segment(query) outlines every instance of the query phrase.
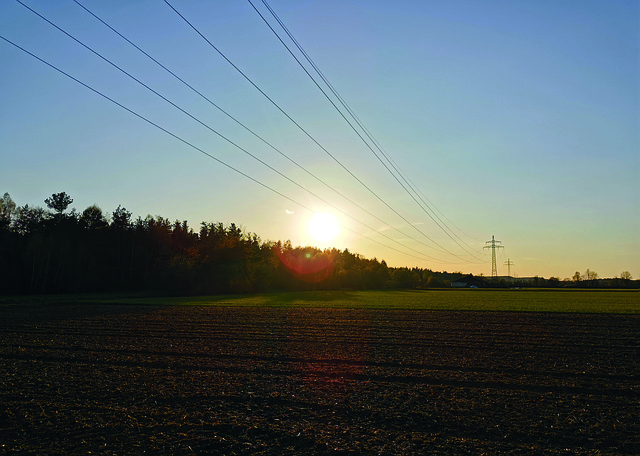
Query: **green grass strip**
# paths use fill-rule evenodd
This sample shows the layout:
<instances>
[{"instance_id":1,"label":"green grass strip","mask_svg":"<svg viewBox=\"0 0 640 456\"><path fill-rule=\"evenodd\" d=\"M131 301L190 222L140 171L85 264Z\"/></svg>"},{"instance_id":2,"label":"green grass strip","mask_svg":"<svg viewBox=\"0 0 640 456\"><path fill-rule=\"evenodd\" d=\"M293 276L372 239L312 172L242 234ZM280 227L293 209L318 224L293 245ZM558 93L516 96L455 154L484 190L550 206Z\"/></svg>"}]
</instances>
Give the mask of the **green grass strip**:
<instances>
[{"instance_id":1,"label":"green grass strip","mask_svg":"<svg viewBox=\"0 0 640 456\"><path fill-rule=\"evenodd\" d=\"M375 309L477 311L588 313L617 314L640 314L640 292L636 290L599 290L513 289L502 290L490 289L463 289L434 290L351 291L320 291L269 293L263 294L186 297L145 297L133 295L69 295L0 297L0 305L55 305L73 303L166 306L211 306L266 307Z\"/></svg>"},{"instance_id":2,"label":"green grass strip","mask_svg":"<svg viewBox=\"0 0 640 456\"><path fill-rule=\"evenodd\" d=\"M459 290L346 291L322 291L274 293L251 295L239 295L184 297L104 299L103 303L194 306L280 307L325 308L400 309L429 310L534 312L588 313L640 314L640 293L636 290L632 291L618 290L558 290L542 289L496 290Z\"/></svg>"}]
</instances>

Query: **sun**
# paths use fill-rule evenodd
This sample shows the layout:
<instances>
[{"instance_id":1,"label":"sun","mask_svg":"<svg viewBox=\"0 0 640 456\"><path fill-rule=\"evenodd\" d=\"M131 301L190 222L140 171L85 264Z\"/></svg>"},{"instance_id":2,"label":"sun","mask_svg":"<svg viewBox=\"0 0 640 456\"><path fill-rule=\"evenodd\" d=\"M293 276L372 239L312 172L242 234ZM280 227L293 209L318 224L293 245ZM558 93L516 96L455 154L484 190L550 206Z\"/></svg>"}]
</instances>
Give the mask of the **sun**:
<instances>
[{"instance_id":1,"label":"sun","mask_svg":"<svg viewBox=\"0 0 640 456\"><path fill-rule=\"evenodd\" d=\"M325 242L333 240L340 231L338 223L335 217L326 213L316 213L309 223L309 231L313 238L320 242Z\"/></svg>"}]
</instances>

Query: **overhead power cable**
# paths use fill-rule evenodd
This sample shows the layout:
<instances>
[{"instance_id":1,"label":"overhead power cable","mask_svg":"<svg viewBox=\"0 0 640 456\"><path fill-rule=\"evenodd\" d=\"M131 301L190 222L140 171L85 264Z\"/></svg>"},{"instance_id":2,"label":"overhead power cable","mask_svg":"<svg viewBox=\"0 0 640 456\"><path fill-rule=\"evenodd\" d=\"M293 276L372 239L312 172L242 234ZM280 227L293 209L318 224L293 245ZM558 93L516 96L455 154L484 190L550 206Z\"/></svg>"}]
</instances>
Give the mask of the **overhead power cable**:
<instances>
[{"instance_id":1,"label":"overhead power cable","mask_svg":"<svg viewBox=\"0 0 640 456\"><path fill-rule=\"evenodd\" d=\"M248 151L200 120L153 89L111 61L55 24L31 8L23 4L20 0L15 0L19 3L57 29L100 58L159 97L227 142L252 158L301 189L306 192L370 230L376 233L376 230L353 216L347 212L337 207L293 180ZM429 259L433 261L441 262L445 263L445 261L431 256L407 246L378 231L378 234L403 247L413 251L424 257L419 259ZM352 231L345 227L342 228Z\"/></svg>"},{"instance_id":2,"label":"overhead power cable","mask_svg":"<svg viewBox=\"0 0 640 456\"><path fill-rule=\"evenodd\" d=\"M164 0L169 7L222 57L257 90L269 101L299 129L353 178L377 199L415 230L435 245L440 249L432 248L447 253L468 263L468 261L444 247L430 237L407 219L369 187L323 146L309 133L285 111L239 68L221 51L209 40L186 18L166 0Z\"/></svg>"},{"instance_id":3,"label":"overhead power cable","mask_svg":"<svg viewBox=\"0 0 640 456\"><path fill-rule=\"evenodd\" d=\"M345 199L347 201L384 224L390 226L391 225L344 194L315 175L286 154L274 146L237 119L172 71L126 37L83 5L77 0L73 1L99 21L143 54L197 94L258 139L316 180ZM322 201L351 218L353 218L353 216L337 208L298 184L263 162L240 147L241 150L293 183ZM401 232L396 228L392 228L412 240L429 248L433 248L418 239ZM372 227L362 224L371 230L376 231ZM363 224L358 219L357 222Z\"/></svg>"},{"instance_id":4,"label":"overhead power cable","mask_svg":"<svg viewBox=\"0 0 640 456\"><path fill-rule=\"evenodd\" d=\"M115 68L165 101L227 142L274 172L280 176L321 201L367 228L375 232L376 230L363 222L357 219L349 213L339 208L290 178L250 152L220 133L185 110L158 92L111 61L46 18L31 8L23 4L20 0L15 0L19 3L79 44ZM382 236L406 248L424 256L432 260L443 262L442 260L432 257L410 247L406 246L382 233L378 233Z\"/></svg>"},{"instance_id":5,"label":"overhead power cable","mask_svg":"<svg viewBox=\"0 0 640 456\"><path fill-rule=\"evenodd\" d=\"M482 260L460 243L466 244L439 216L408 180L398 167L372 136L343 98L328 80L318 66L313 61L272 8L265 0L261 0L264 5L319 76L340 103L346 110L363 132L396 172L397 176L381 158L334 102L301 62L254 4L251 0L247 0L256 12L307 75L314 83L340 115L384 167L394 178L403 189L436 225L455 243L469 254L481 262ZM413 193L408 188L412 189Z\"/></svg>"},{"instance_id":6,"label":"overhead power cable","mask_svg":"<svg viewBox=\"0 0 640 456\"><path fill-rule=\"evenodd\" d=\"M237 173L249 179L255 183L273 192L295 204L311 211L311 209L291 198L245 173L184 139L165 128L154 122L94 88L40 57L1 35L0 38L43 63L67 77L130 113L183 143Z\"/></svg>"},{"instance_id":7,"label":"overhead power cable","mask_svg":"<svg viewBox=\"0 0 640 456\"><path fill-rule=\"evenodd\" d=\"M231 170L300 207L312 212L311 208L301 203L268 185L258 180L209 153L167 129L156 123L96 89L78 79L61 69L3 36L0 34L0 39L10 44L46 65L93 92L140 119L144 121L179 141ZM384 247L402 254L422 260L426 258L416 256L392 247L374 239L369 236L358 233L346 227L341 226L346 230L360 236L366 237L373 242Z\"/></svg>"}]
</instances>

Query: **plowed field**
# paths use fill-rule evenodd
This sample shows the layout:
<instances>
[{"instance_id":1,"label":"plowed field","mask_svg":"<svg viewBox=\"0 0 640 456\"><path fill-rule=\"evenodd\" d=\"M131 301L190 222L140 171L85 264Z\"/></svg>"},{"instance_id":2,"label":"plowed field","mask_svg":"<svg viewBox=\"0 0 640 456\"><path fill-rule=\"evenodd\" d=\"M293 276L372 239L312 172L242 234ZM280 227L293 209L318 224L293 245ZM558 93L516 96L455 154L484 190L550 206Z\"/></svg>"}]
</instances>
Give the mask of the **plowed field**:
<instances>
[{"instance_id":1,"label":"plowed field","mask_svg":"<svg viewBox=\"0 0 640 456\"><path fill-rule=\"evenodd\" d=\"M2 451L29 454L331 454L638 454L640 450L640 317L636 315L608 315L305 308L172 307L61 304L55 305L3 307L0 325L0 441Z\"/></svg>"}]
</instances>

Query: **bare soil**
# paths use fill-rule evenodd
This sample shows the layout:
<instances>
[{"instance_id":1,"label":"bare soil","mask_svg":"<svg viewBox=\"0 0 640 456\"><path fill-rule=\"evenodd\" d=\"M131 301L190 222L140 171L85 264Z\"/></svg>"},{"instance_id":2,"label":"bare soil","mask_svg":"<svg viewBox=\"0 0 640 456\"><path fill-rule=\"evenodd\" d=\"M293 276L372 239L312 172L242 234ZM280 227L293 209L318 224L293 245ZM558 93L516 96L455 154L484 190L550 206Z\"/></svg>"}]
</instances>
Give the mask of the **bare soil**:
<instances>
[{"instance_id":1,"label":"bare soil","mask_svg":"<svg viewBox=\"0 0 640 456\"><path fill-rule=\"evenodd\" d=\"M194 307L148 307L62 304L2 307L0 323L0 443L2 452L20 454L266 454L527 454L638 454L640 450L640 316L626 315L535 314L476 312L272 308Z\"/></svg>"}]
</instances>

